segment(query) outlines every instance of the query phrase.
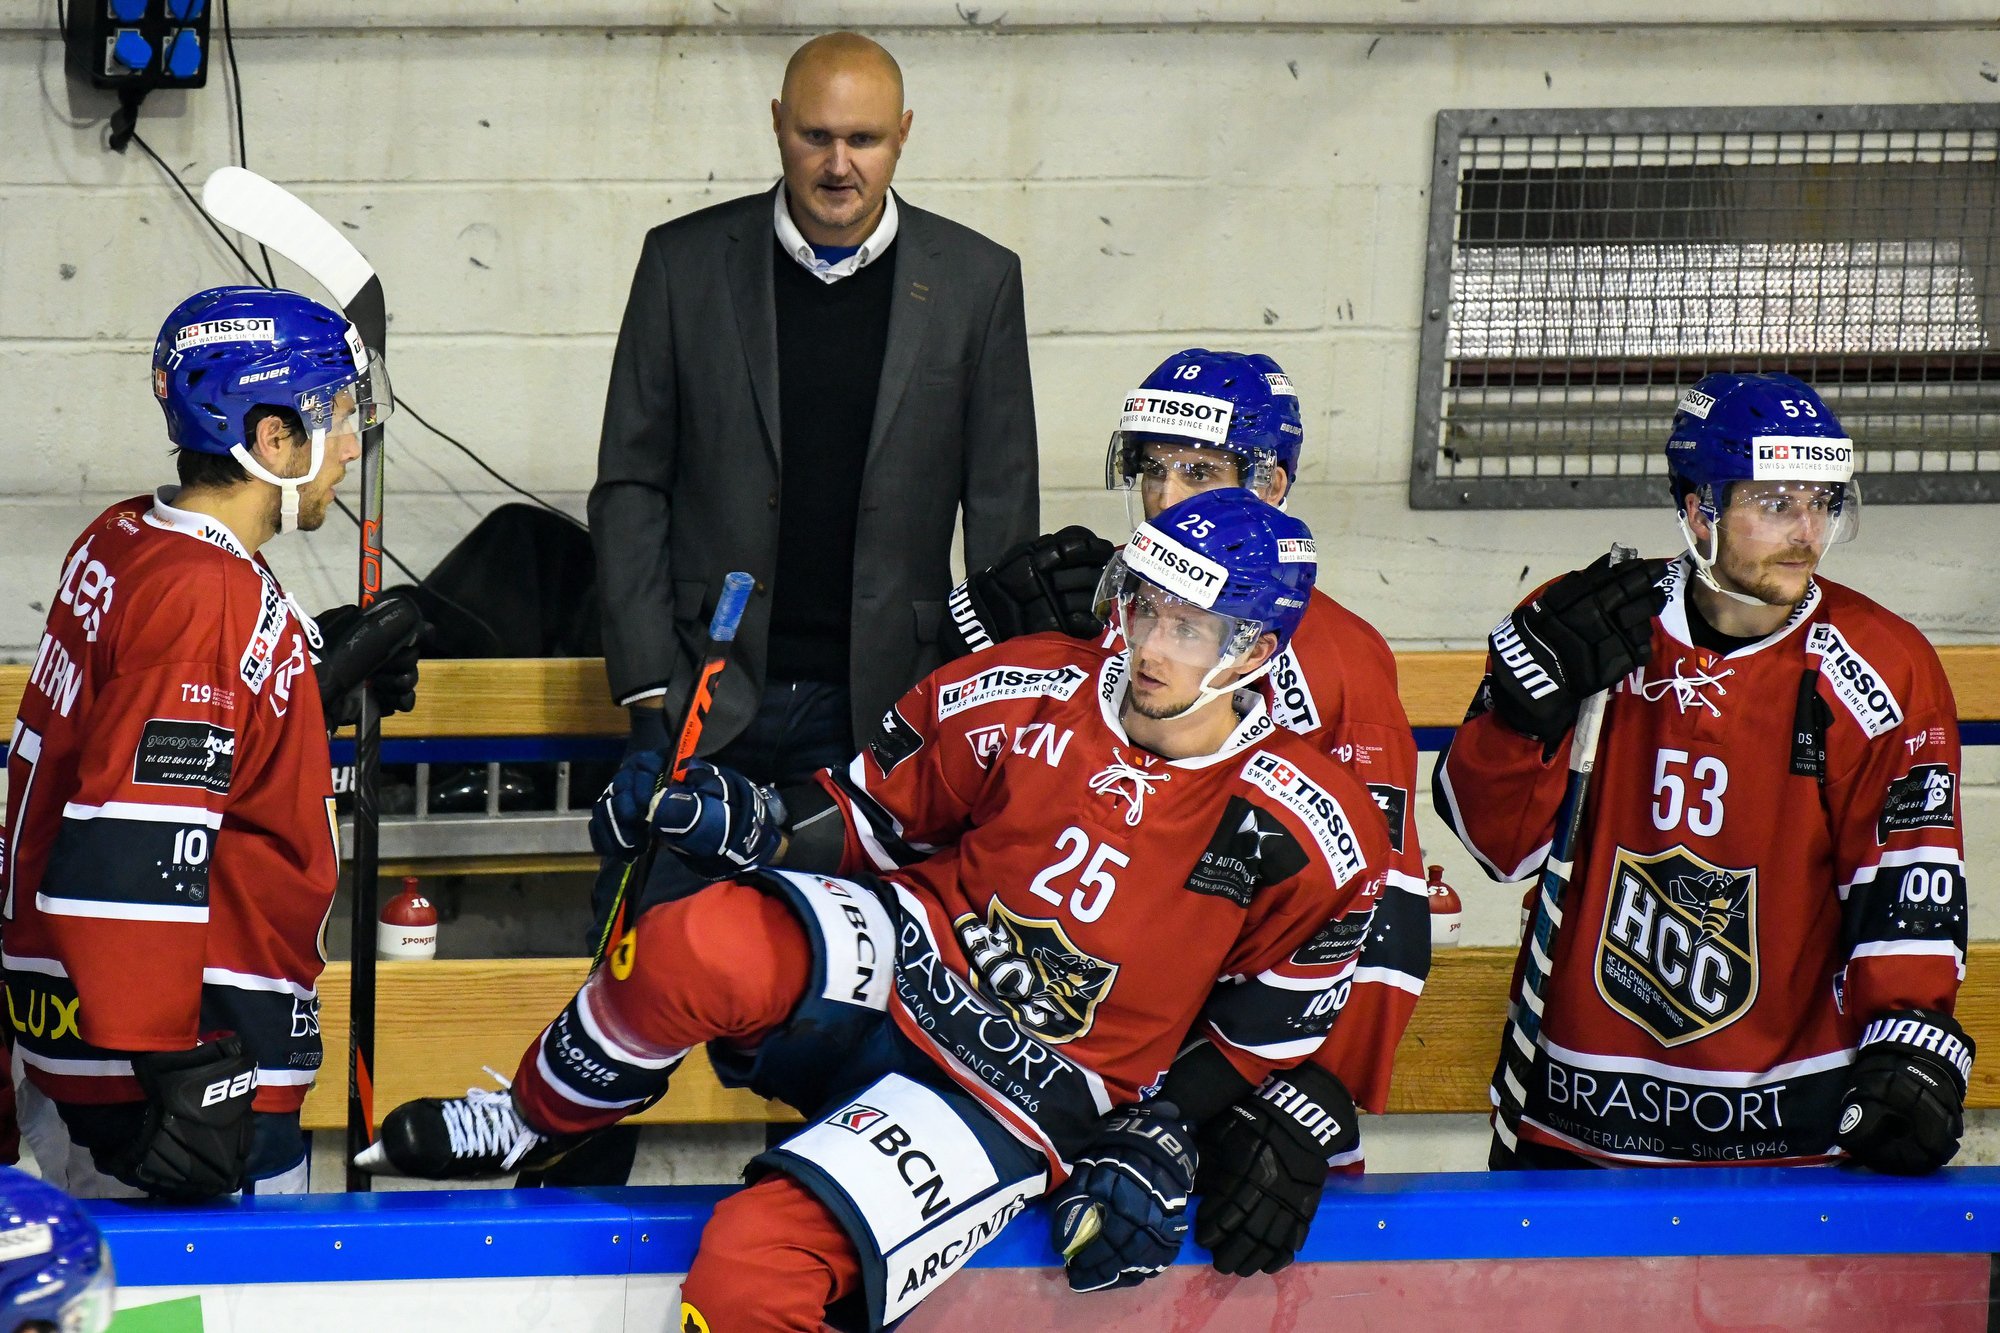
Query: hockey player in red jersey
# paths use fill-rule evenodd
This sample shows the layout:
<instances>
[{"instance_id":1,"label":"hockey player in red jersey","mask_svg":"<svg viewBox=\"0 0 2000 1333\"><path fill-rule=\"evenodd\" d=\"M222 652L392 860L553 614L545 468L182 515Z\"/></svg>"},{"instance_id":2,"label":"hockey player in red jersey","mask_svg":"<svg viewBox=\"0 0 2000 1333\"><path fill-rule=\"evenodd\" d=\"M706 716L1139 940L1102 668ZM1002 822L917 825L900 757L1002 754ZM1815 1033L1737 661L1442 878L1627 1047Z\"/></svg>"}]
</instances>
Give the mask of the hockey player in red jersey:
<instances>
[{"instance_id":1,"label":"hockey player in red jersey","mask_svg":"<svg viewBox=\"0 0 2000 1333\"><path fill-rule=\"evenodd\" d=\"M1386 1108L1394 1053L1429 972L1430 930L1426 875L1415 826L1417 748L1397 691L1395 657L1378 631L1317 588L1299 627L1266 678L1273 718L1346 766L1368 789L1384 815L1392 851L1385 886L1341 1017L1312 1061L1273 1080L1216 1129L1204 1146L1198 1238L1225 1273L1278 1272L1304 1242L1329 1166L1358 1173L1364 1158L1354 1104L1380 1115ZM1240 484L1281 505L1297 476L1304 429L1296 390L1277 362L1261 355L1189 349L1166 359L1127 398L1107 454L1106 486L1124 492L1134 523L1205 490ZM1059 629L1084 636L1103 632L1076 593L1094 578L1111 549L1079 527L1032 540L958 586L950 602L953 633L970 646L1030 629Z\"/></svg>"},{"instance_id":2,"label":"hockey player in red jersey","mask_svg":"<svg viewBox=\"0 0 2000 1333\"><path fill-rule=\"evenodd\" d=\"M369 397L367 353L345 318L299 295L256 288L221 288L191 296L168 317L154 349L152 386L165 414L182 484L112 505L84 531L67 556L10 742L5 849L5 968L8 1014L20 1064L22 1127L45 1177L78 1195L146 1192L179 1198L304 1189L304 1144L297 1114L321 1061L316 983L338 866L326 722L370 676L388 703L407 708L414 683L414 619L383 642L380 617L347 617L348 631L325 645L258 552L279 530L316 528L378 405Z\"/></svg>"},{"instance_id":3,"label":"hockey player in red jersey","mask_svg":"<svg viewBox=\"0 0 2000 1333\"><path fill-rule=\"evenodd\" d=\"M1973 1046L1951 1015L1964 967L1967 920L1954 701L1934 651L1915 628L1864 596L1814 573L1829 544L1851 535L1860 515L1851 443L1816 392L1791 375L1708 375L1681 397L1666 455L1687 550L1676 562L1599 563L1542 588L1493 631L1487 678L1434 777L1437 808L1491 875L1514 881L1537 871L1565 788L1564 741L1584 697L1610 688L1595 770L1542 998L1541 1032L1516 1153L1496 1141L1495 1166L1853 1161L1885 1172L1921 1174L1946 1164L1956 1151Z\"/></svg>"},{"instance_id":4,"label":"hockey player in red jersey","mask_svg":"<svg viewBox=\"0 0 2000 1333\"><path fill-rule=\"evenodd\" d=\"M897 1320L1033 1200L1051 1190L1055 1234L1076 1290L1135 1284L1172 1261L1186 1228L1198 1128L1279 1069L1315 1051L1344 998L1388 849L1366 791L1335 763L1272 723L1264 697L1244 686L1265 672L1303 613L1316 559L1308 529L1244 490L1198 495L1141 527L1102 583L1130 650L1049 634L1004 643L937 670L895 705L862 755L791 797L777 873L735 869L768 862L782 837L774 797L705 764L664 795L651 826L704 874L735 876L650 911L522 1061L510 1092L399 1107L363 1164L429 1175L491 1173L651 1102L686 1049L704 1041L722 1078L800 1107L811 1124L752 1164L753 1185L719 1205L683 1289L697 1328L818 1329L829 1305L853 1303L872 1328Z\"/></svg>"}]
</instances>

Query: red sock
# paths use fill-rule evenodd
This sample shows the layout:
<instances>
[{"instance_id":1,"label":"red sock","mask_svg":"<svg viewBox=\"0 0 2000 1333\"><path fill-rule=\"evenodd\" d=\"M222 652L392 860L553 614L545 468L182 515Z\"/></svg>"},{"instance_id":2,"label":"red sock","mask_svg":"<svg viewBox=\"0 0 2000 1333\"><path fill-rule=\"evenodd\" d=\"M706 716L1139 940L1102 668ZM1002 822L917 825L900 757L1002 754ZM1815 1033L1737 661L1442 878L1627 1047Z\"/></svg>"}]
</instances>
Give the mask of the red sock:
<instances>
[{"instance_id":1,"label":"red sock","mask_svg":"<svg viewBox=\"0 0 2000 1333\"><path fill-rule=\"evenodd\" d=\"M568 1007L524 1055L514 1081L515 1099L527 1121L545 1132L566 1134L604 1128L630 1112L635 1102L663 1087L672 1062L688 1049L714 1039L752 1041L784 1022L796 1007L811 976L811 948L803 927L785 903L753 887L724 881L647 912Z\"/></svg>"},{"instance_id":2,"label":"red sock","mask_svg":"<svg viewBox=\"0 0 2000 1333\"><path fill-rule=\"evenodd\" d=\"M721 1201L703 1232L697 1253L682 1288L683 1312L678 1328L708 1329L716 1333L820 1333L827 1305L860 1289L860 1263L851 1240L823 1205L791 1177L773 1174Z\"/></svg>"}]
</instances>

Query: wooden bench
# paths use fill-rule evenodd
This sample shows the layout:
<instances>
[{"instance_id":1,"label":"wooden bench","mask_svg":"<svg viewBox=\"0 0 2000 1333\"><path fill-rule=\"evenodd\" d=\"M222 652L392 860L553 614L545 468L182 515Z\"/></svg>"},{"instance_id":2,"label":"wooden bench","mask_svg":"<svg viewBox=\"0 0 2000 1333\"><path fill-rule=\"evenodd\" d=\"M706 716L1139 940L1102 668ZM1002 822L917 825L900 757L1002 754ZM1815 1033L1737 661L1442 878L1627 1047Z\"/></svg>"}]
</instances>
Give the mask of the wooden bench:
<instances>
[{"instance_id":1,"label":"wooden bench","mask_svg":"<svg viewBox=\"0 0 2000 1333\"><path fill-rule=\"evenodd\" d=\"M417 709L386 720L384 735L395 738L579 736L584 737L623 736L627 728L626 713L608 702L602 659L590 658L439 660L423 664ZM1484 654L1472 651L1398 652L1400 692L1413 727L1456 727L1477 684ZM1940 647L1939 656L1952 683L1962 720L2000 720L2000 644ZM0 716L13 716L28 679L28 665L0 666Z\"/></svg>"},{"instance_id":2,"label":"wooden bench","mask_svg":"<svg viewBox=\"0 0 2000 1333\"><path fill-rule=\"evenodd\" d=\"M489 1086L482 1064L510 1075L527 1044L560 1010L587 973L585 959L382 963L378 969L376 1104L378 1115L415 1096L460 1096L469 1086ZM1397 1053L1391 1112L1482 1112L1502 1022L1513 951L1502 947L1439 950L1426 990ZM788 1107L718 1086L699 1050L690 1056L665 1099L636 1118L641 1124L796 1121ZM327 1072L306 1102L305 1121L310 1128L338 1129L345 1119L348 965L334 964L321 980L322 1020ZM2000 1051L2000 943L1972 944L1957 1014L1982 1051ZM1982 1108L2000 1107L2000 1060L1975 1063L1969 1105Z\"/></svg>"}]
</instances>

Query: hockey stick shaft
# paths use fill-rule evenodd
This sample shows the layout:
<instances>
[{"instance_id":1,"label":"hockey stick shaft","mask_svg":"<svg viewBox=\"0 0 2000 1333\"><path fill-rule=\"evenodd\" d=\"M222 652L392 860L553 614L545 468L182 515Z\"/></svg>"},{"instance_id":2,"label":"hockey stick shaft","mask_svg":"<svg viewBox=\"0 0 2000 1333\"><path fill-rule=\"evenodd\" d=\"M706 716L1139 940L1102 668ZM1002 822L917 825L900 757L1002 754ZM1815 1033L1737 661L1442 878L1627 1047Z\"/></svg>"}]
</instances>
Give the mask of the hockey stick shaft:
<instances>
[{"instance_id":1,"label":"hockey stick shaft","mask_svg":"<svg viewBox=\"0 0 2000 1333\"><path fill-rule=\"evenodd\" d=\"M1592 694L1581 703L1571 735L1565 791L1557 810L1549 852L1539 874L1522 967L1520 997L1509 1009L1491 1088L1495 1108L1493 1157L1495 1164L1511 1160L1518 1149L1518 1138L1539 1041L1544 998L1562 917L1563 899L1574 870L1574 860L1597 758L1603 718L1610 692L1609 688ZM1617 564L1637 557L1634 549L1613 544L1609 563Z\"/></svg>"},{"instance_id":2,"label":"hockey stick shaft","mask_svg":"<svg viewBox=\"0 0 2000 1333\"><path fill-rule=\"evenodd\" d=\"M704 656L679 723L671 762L663 765L647 808L648 821L669 783L683 778L698 746L713 699L713 690L725 666L755 581L749 573L739 571L725 575L719 600L710 622ZM649 833L638 857L627 865L618 886L592 960L593 969L602 962L615 942L624 937L632 896L642 890L657 857L657 841Z\"/></svg>"},{"instance_id":3,"label":"hockey stick shaft","mask_svg":"<svg viewBox=\"0 0 2000 1333\"><path fill-rule=\"evenodd\" d=\"M203 186L203 205L212 218L278 252L332 295L368 350L367 388L371 397L386 401L390 392L382 360L386 337L386 305L379 277L354 245L330 222L282 187L244 168L225 167L212 174ZM372 1141L376 976L373 944L378 910L380 716L371 692L363 689L356 739L354 773L354 849L350 864L353 895L346 1187L352 1192L369 1189L370 1178L351 1164L355 1156ZM382 588L385 472L380 422L363 430L358 603L362 611L372 606Z\"/></svg>"}]
</instances>

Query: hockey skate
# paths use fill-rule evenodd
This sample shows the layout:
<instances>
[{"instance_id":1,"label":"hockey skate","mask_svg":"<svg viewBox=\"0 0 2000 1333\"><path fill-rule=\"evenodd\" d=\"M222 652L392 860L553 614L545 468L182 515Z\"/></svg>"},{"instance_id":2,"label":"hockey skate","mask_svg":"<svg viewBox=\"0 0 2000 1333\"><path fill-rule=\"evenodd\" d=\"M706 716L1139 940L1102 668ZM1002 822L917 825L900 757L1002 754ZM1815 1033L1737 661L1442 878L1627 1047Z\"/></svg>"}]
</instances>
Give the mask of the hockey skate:
<instances>
[{"instance_id":1,"label":"hockey skate","mask_svg":"<svg viewBox=\"0 0 2000 1333\"><path fill-rule=\"evenodd\" d=\"M489 1069L502 1089L471 1088L462 1098L423 1098L400 1105L384 1119L379 1139L355 1157L355 1166L376 1175L395 1175L435 1180L486 1179L502 1177L528 1167L547 1166L577 1144L580 1138L544 1136L522 1120L515 1106L508 1080Z\"/></svg>"}]
</instances>

